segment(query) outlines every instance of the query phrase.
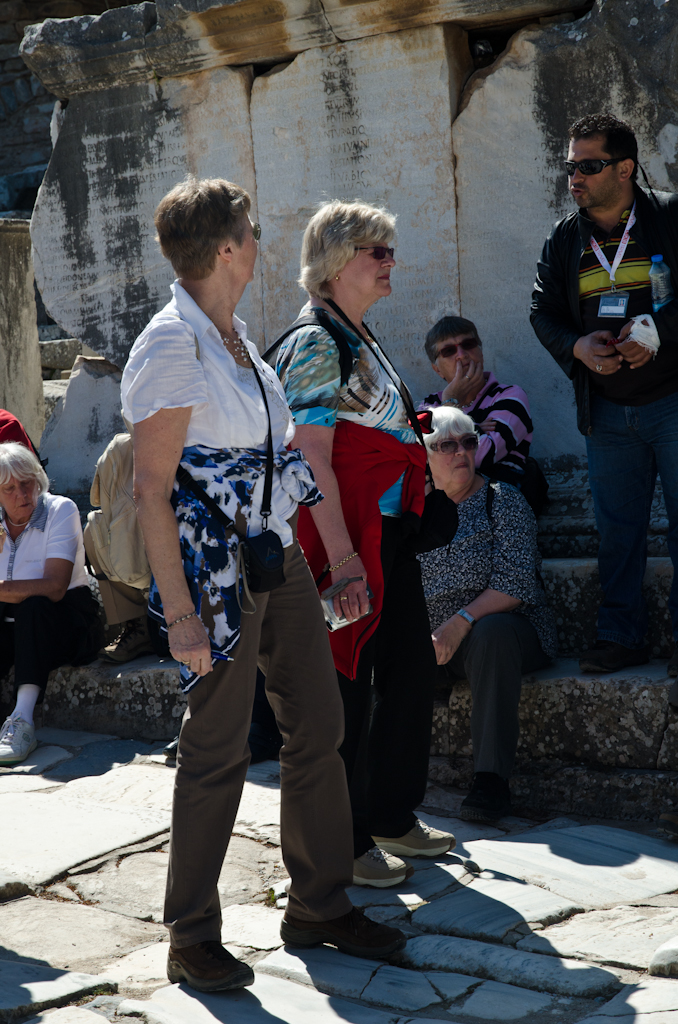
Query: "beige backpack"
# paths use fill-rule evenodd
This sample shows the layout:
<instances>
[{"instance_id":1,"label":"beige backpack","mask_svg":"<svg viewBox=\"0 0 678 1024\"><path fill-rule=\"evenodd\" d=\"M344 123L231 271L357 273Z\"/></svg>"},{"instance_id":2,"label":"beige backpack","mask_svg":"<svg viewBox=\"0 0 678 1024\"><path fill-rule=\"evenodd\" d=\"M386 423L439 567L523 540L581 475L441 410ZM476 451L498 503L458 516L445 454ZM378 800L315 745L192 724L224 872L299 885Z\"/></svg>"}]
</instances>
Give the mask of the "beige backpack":
<instances>
[{"instance_id":1,"label":"beige backpack","mask_svg":"<svg viewBox=\"0 0 678 1024\"><path fill-rule=\"evenodd\" d=\"M97 558L106 577L112 581L123 583L135 589L146 590L150 587L151 573L133 499L133 445L130 433L119 433L113 438L98 461L90 493L91 505L100 506L88 514L88 523Z\"/></svg>"}]
</instances>

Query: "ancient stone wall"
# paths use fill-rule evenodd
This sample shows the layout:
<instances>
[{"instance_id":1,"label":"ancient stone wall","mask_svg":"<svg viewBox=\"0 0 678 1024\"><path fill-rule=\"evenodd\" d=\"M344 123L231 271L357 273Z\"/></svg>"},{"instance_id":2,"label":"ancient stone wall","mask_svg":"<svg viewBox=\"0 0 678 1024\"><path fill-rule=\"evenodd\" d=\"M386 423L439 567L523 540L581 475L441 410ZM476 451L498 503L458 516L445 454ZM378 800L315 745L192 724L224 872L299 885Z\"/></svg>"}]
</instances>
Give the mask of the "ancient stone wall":
<instances>
[{"instance_id":1,"label":"ancient stone wall","mask_svg":"<svg viewBox=\"0 0 678 1024\"><path fill-rule=\"evenodd\" d=\"M30 256L29 221L0 219L0 406L16 415L35 444L39 443L44 424L44 414L40 360L32 268Z\"/></svg>"}]
</instances>

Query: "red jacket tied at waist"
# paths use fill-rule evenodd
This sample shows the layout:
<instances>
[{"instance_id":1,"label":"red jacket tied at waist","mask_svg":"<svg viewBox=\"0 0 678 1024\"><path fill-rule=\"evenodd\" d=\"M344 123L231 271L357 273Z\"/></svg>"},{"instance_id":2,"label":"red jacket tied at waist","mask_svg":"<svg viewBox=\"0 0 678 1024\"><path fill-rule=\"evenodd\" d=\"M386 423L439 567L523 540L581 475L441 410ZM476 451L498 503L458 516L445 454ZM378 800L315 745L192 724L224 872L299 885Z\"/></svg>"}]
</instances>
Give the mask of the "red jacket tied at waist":
<instances>
[{"instance_id":1,"label":"red jacket tied at waist","mask_svg":"<svg viewBox=\"0 0 678 1024\"><path fill-rule=\"evenodd\" d=\"M374 632L379 620L383 603L384 585L381 561L381 534L382 518L378 503L381 496L404 474L402 500L402 511L421 516L424 506L426 450L418 443L404 444L392 435L380 430L341 420L336 425L332 456L332 467L337 478L343 513L354 550L359 554L365 566L369 585L373 593L372 614L329 635L336 669L349 678L355 678L360 652L365 643ZM315 579L320 575L327 561L326 552L309 510L301 507L299 511L298 537ZM351 575L351 563L346 564L346 576ZM323 589L331 584L327 579L322 585Z\"/></svg>"}]
</instances>

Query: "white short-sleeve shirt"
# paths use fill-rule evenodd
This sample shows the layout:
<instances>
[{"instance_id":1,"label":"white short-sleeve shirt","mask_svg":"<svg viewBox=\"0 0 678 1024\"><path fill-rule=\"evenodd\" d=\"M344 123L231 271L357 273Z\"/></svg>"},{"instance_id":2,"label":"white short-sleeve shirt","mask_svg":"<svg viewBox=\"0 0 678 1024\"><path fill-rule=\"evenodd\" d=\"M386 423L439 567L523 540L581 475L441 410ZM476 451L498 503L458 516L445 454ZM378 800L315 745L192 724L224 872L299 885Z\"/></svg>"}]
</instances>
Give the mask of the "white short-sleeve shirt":
<instances>
[{"instance_id":1,"label":"white short-sleeve shirt","mask_svg":"<svg viewBox=\"0 0 678 1024\"><path fill-rule=\"evenodd\" d=\"M226 347L215 325L177 281L171 287L173 298L150 322L134 343L123 373L121 388L123 415L130 423L139 423L163 408L192 407L185 443L186 448L196 445L219 449L253 448L266 451L268 422L262 396L252 370L239 367ZM294 437L295 425L282 387L273 369L262 361L254 345L248 341L246 324L234 316L234 326L259 372L265 387L271 419L274 452L281 451ZM281 485L278 471L273 476L271 528L280 534L284 547L292 543L291 529L285 525L296 509L296 503ZM255 514L250 522L250 533L257 533L260 521Z\"/></svg>"},{"instance_id":2,"label":"white short-sleeve shirt","mask_svg":"<svg viewBox=\"0 0 678 1024\"><path fill-rule=\"evenodd\" d=\"M88 585L89 577L85 568L85 555L80 515L76 504L67 497L47 493L40 498L28 525L14 543L7 533L0 556L0 580L40 579L44 576L46 560L52 558L66 559L74 564L68 589Z\"/></svg>"}]
</instances>

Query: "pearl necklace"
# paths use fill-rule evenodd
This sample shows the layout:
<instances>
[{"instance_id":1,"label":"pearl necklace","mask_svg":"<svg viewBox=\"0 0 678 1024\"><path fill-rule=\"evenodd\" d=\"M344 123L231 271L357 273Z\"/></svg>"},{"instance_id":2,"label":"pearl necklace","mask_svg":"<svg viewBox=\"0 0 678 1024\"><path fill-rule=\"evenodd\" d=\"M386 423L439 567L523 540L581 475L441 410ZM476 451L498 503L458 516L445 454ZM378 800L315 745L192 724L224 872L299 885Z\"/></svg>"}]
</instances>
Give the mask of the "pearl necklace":
<instances>
[{"instance_id":1,"label":"pearl necklace","mask_svg":"<svg viewBox=\"0 0 678 1024\"><path fill-rule=\"evenodd\" d=\"M241 360L248 366L252 365L249 353L245 345L234 330L235 338L231 338L223 334L220 335L224 344L230 343L233 347L235 356Z\"/></svg>"}]
</instances>

